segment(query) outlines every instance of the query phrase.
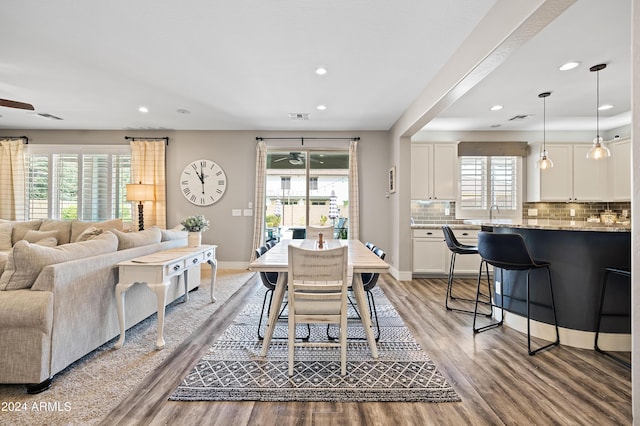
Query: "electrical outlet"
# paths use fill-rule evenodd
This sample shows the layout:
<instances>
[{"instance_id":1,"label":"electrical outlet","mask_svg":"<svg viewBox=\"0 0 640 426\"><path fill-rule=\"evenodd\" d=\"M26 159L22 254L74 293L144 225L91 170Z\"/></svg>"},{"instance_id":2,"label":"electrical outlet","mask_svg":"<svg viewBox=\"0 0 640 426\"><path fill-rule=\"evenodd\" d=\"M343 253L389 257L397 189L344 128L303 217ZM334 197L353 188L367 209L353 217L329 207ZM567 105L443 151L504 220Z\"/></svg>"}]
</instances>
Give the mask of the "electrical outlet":
<instances>
[{"instance_id":1,"label":"electrical outlet","mask_svg":"<svg viewBox=\"0 0 640 426\"><path fill-rule=\"evenodd\" d=\"M450 210L449 208L445 208L444 210L444 214L447 216L450 215Z\"/></svg>"},{"instance_id":2,"label":"electrical outlet","mask_svg":"<svg viewBox=\"0 0 640 426\"><path fill-rule=\"evenodd\" d=\"M538 214L538 210L534 208L530 208L529 210L528 208L528 215L531 216L537 216Z\"/></svg>"},{"instance_id":3,"label":"electrical outlet","mask_svg":"<svg viewBox=\"0 0 640 426\"><path fill-rule=\"evenodd\" d=\"M501 282L499 281L495 281L495 290L496 294L501 294Z\"/></svg>"},{"instance_id":4,"label":"electrical outlet","mask_svg":"<svg viewBox=\"0 0 640 426\"><path fill-rule=\"evenodd\" d=\"M570 209L570 215L571 217L575 217L575 209Z\"/></svg>"}]
</instances>

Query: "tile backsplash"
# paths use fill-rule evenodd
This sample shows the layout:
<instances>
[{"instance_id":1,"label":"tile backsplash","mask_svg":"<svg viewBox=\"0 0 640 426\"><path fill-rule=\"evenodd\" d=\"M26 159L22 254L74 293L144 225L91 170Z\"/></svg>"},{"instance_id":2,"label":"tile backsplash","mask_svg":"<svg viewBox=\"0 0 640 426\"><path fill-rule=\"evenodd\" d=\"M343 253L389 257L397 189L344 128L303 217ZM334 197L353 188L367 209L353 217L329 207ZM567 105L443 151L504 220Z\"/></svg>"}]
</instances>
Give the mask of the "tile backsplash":
<instances>
[{"instance_id":1,"label":"tile backsplash","mask_svg":"<svg viewBox=\"0 0 640 426\"><path fill-rule=\"evenodd\" d=\"M607 209L614 211L619 217L623 216L624 211L626 210L629 218L631 206L630 202L613 202L571 203L559 202L557 203L523 203L523 218L527 219L531 218L584 221L589 217L593 215L599 216L600 213ZM411 215L416 223L462 223L463 221L455 218L455 202L451 201L432 201L428 202L416 201L411 201ZM529 209L537 209L537 216L529 216ZM570 216L573 208L575 216ZM448 209L449 215L446 214Z\"/></svg>"}]
</instances>

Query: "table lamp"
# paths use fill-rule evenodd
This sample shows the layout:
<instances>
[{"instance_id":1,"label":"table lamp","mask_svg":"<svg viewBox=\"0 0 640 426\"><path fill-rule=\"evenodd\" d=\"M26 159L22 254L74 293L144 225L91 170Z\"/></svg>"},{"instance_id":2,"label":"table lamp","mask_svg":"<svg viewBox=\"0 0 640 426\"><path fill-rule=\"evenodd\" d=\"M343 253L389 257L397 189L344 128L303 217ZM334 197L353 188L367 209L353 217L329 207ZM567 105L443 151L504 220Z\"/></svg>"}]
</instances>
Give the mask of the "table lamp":
<instances>
[{"instance_id":1,"label":"table lamp","mask_svg":"<svg viewBox=\"0 0 640 426\"><path fill-rule=\"evenodd\" d=\"M143 185L141 181L137 184L127 184L126 187L127 197L127 201L135 201L139 202L138 207L139 231L145 230L144 229L143 202L146 201L155 201L154 190L154 184L144 184Z\"/></svg>"}]
</instances>

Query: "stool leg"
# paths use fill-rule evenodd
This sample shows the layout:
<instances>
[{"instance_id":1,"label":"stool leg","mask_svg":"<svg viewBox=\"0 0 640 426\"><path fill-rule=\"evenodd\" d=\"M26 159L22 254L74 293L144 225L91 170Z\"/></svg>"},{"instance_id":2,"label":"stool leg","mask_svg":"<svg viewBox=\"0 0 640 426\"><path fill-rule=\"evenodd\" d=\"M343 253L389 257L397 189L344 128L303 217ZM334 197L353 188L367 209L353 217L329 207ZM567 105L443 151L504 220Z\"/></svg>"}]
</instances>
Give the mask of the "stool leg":
<instances>
[{"instance_id":1,"label":"stool leg","mask_svg":"<svg viewBox=\"0 0 640 426\"><path fill-rule=\"evenodd\" d=\"M445 306L447 310L453 310L453 308L450 308L448 304L450 298L453 298L451 293L452 289L453 274L454 270L455 260L456 254L454 251L451 258L449 271L447 287L445 295Z\"/></svg>"},{"instance_id":2,"label":"stool leg","mask_svg":"<svg viewBox=\"0 0 640 426\"><path fill-rule=\"evenodd\" d=\"M549 267L546 267L550 293L552 311L553 311L554 322L556 333L556 340L548 344L538 348L532 351L531 348L530 317L530 278L531 270L527 270L526 292L527 290L527 327L528 347L528 351L529 355L534 355L540 351L559 344L559 332L557 322L554 299L552 287L550 271Z\"/></svg>"},{"instance_id":3,"label":"stool leg","mask_svg":"<svg viewBox=\"0 0 640 426\"><path fill-rule=\"evenodd\" d=\"M603 313L604 302L608 280L609 274L610 273L618 274L622 276L630 277L630 273L625 271L621 271L616 269L605 268L605 271L603 275L602 289L601 294L598 312L598 316L595 339L594 348L597 352L601 353L622 365L628 368L631 368L631 364L625 360L608 352L601 349L598 345L598 341Z\"/></svg>"},{"instance_id":4,"label":"stool leg","mask_svg":"<svg viewBox=\"0 0 640 426\"><path fill-rule=\"evenodd\" d=\"M504 301L501 290L501 302L502 316L500 321L496 322L480 327L476 328L476 320L478 312L477 312L479 300L482 273L483 262L486 266L487 262L484 260L482 260L480 265L477 286L476 299L475 304L473 326L473 332L478 333L486 330L492 328L502 325L504 320ZM486 267L486 268L490 298L492 294L489 274L487 266ZM492 311L493 313L493 306L497 306L490 302ZM501 282L503 278L502 271L501 271Z\"/></svg>"}]
</instances>

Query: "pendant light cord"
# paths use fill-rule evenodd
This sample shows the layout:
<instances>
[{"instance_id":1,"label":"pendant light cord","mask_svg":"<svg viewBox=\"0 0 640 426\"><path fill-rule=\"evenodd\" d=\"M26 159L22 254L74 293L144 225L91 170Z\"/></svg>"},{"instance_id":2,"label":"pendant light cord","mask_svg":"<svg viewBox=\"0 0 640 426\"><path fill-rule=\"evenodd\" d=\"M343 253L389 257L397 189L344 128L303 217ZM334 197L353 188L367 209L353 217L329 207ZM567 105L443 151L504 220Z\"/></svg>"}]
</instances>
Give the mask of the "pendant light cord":
<instances>
[{"instance_id":1,"label":"pendant light cord","mask_svg":"<svg viewBox=\"0 0 640 426\"><path fill-rule=\"evenodd\" d=\"M598 143L600 142L599 127L599 71L600 70L596 71L597 83L597 100L596 105L597 123L597 139Z\"/></svg>"}]
</instances>

